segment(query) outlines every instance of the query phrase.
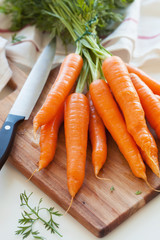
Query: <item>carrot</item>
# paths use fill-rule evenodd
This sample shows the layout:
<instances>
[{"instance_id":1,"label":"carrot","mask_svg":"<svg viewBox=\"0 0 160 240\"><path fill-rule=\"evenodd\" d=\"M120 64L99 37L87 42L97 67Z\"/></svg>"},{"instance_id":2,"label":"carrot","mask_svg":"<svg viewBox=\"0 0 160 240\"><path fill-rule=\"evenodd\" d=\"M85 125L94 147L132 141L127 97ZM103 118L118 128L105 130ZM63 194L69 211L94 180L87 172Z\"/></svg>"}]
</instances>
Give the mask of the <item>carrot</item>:
<instances>
[{"instance_id":1,"label":"carrot","mask_svg":"<svg viewBox=\"0 0 160 240\"><path fill-rule=\"evenodd\" d=\"M160 139L160 103L156 96L151 90L136 74L132 73L131 72L130 76L136 90L140 98L141 103L143 107L147 119L151 126L156 132L157 135ZM148 160L147 159L147 163L151 168L155 174L159 176L159 169L158 156L158 152L155 141L153 139L152 141L152 147L151 156L153 160L150 164ZM151 167L150 165L151 163Z\"/></svg>"},{"instance_id":2,"label":"carrot","mask_svg":"<svg viewBox=\"0 0 160 240\"><path fill-rule=\"evenodd\" d=\"M107 141L106 136L105 127L102 120L99 116L94 106L89 92L88 91L87 96L89 103L89 111L90 115L89 126L89 134L91 142L92 148L92 162L94 169L95 176L97 176L100 170L104 164L106 160L107 156Z\"/></svg>"},{"instance_id":3,"label":"carrot","mask_svg":"<svg viewBox=\"0 0 160 240\"><path fill-rule=\"evenodd\" d=\"M59 128L63 121L64 117L64 104L62 104L56 115L53 120L46 124L41 127L40 138L40 154L39 167L39 171L43 168L47 167L49 163L53 160L55 154L57 142Z\"/></svg>"},{"instance_id":4,"label":"carrot","mask_svg":"<svg viewBox=\"0 0 160 240\"><path fill-rule=\"evenodd\" d=\"M92 100L97 111L104 123L106 127L111 134L113 138L116 142L120 150L124 156L128 163L134 175L139 178L143 179L147 182L147 179L145 171L145 166L142 159L136 144L132 137L128 132L122 115L111 93L107 83L103 80L97 80L91 83L89 88Z\"/></svg>"},{"instance_id":5,"label":"carrot","mask_svg":"<svg viewBox=\"0 0 160 240\"><path fill-rule=\"evenodd\" d=\"M80 93L71 93L67 98L65 104L64 124L65 130L66 147L67 157L67 179L68 189L73 201L74 197L80 188L82 186L85 174L86 151L87 149L88 128L89 120L89 106L87 97L84 94Z\"/></svg>"},{"instance_id":6,"label":"carrot","mask_svg":"<svg viewBox=\"0 0 160 240\"><path fill-rule=\"evenodd\" d=\"M156 96L146 84L136 75L132 73L131 75L130 73L131 79L138 94L142 105L147 119L151 126L156 132L157 135L160 139L160 103Z\"/></svg>"},{"instance_id":7,"label":"carrot","mask_svg":"<svg viewBox=\"0 0 160 240\"><path fill-rule=\"evenodd\" d=\"M160 177L159 163L158 160L158 151L156 143L154 139L155 138L152 138L151 149L151 158L147 156L147 155L144 151L140 150L141 154L143 159L146 163L157 176Z\"/></svg>"},{"instance_id":8,"label":"carrot","mask_svg":"<svg viewBox=\"0 0 160 240\"><path fill-rule=\"evenodd\" d=\"M77 54L73 53L67 56L62 64L58 75L57 78L48 94L46 99L43 105L34 118L33 122L34 132L35 133L38 129L41 126L47 123L52 120L55 116L60 106L64 103L65 99L69 93L77 78L80 73L83 64L83 60L81 56Z\"/></svg>"},{"instance_id":9,"label":"carrot","mask_svg":"<svg viewBox=\"0 0 160 240\"><path fill-rule=\"evenodd\" d=\"M63 121L64 117L64 104L62 104L59 109L56 115L53 120L46 124L41 127L40 135L40 139L39 143L40 147L40 159L38 163L38 168L35 169L29 178L28 181L32 178L34 174L44 168L46 168L53 159L55 154L57 142L59 128Z\"/></svg>"},{"instance_id":10,"label":"carrot","mask_svg":"<svg viewBox=\"0 0 160 240\"><path fill-rule=\"evenodd\" d=\"M146 124L144 112L140 102L140 100L131 80L129 74L125 65L121 59L118 57L114 56L109 58L104 61L102 67L104 75L107 80L110 87L124 115L128 131L133 137L138 146L144 151L145 151L148 156L150 156L151 148L151 137L149 133L148 135L148 129Z\"/></svg>"},{"instance_id":11,"label":"carrot","mask_svg":"<svg viewBox=\"0 0 160 240\"><path fill-rule=\"evenodd\" d=\"M144 83L152 90L155 94L160 95L160 83L152 78L143 71L139 69L128 64L126 64L127 68L129 72L130 73L134 73L139 76Z\"/></svg>"}]
</instances>

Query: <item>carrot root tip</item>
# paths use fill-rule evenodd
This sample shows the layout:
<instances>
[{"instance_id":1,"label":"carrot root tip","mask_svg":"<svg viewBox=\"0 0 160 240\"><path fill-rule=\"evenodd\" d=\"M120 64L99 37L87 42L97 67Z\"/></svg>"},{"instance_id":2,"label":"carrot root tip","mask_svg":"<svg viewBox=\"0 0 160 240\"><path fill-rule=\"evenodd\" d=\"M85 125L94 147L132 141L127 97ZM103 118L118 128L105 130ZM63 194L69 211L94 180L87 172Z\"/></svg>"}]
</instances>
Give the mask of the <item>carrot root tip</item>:
<instances>
[{"instance_id":1,"label":"carrot root tip","mask_svg":"<svg viewBox=\"0 0 160 240\"><path fill-rule=\"evenodd\" d=\"M70 209L72 205L74 197L72 196L68 209L65 211L64 216L66 216L66 215Z\"/></svg>"},{"instance_id":2,"label":"carrot root tip","mask_svg":"<svg viewBox=\"0 0 160 240\"><path fill-rule=\"evenodd\" d=\"M111 181L111 179L107 178L99 177L97 174L95 175L97 179L108 181Z\"/></svg>"},{"instance_id":3,"label":"carrot root tip","mask_svg":"<svg viewBox=\"0 0 160 240\"><path fill-rule=\"evenodd\" d=\"M156 192L160 192L160 190L155 189L148 181L147 179L144 179L149 188L150 188L154 191Z\"/></svg>"},{"instance_id":4,"label":"carrot root tip","mask_svg":"<svg viewBox=\"0 0 160 240\"><path fill-rule=\"evenodd\" d=\"M27 180L26 182L30 181L34 174L39 171L38 167L37 169L35 169L31 175Z\"/></svg>"}]
</instances>

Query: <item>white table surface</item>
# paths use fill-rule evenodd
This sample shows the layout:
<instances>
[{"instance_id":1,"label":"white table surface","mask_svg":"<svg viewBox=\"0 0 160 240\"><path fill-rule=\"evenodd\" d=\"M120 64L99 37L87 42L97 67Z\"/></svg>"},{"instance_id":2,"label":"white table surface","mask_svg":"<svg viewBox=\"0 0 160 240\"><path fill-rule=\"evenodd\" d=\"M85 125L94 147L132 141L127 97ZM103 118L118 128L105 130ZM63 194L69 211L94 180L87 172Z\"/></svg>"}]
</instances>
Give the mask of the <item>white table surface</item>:
<instances>
[{"instance_id":1,"label":"white table surface","mask_svg":"<svg viewBox=\"0 0 160 240\"><path fill-rule=\"evenodd\" d=\"M25 177L18 171L8 162L7 162L0 172L0 239L7 240L19 240L23 237L14 235L16 230L17 230L18 220L21 216L22 209L20 206L20 201L19 196L24 190L28 193L33 192L32 198L32 203L37 204L38 201L42 196L43 200L42 205L46 207L54 206L58 210L62 213L65 211L53 201L45 194L40 190L31 182L27 182ZM101 239L105 240L149 240L153 239L157 240L160 239L160 196L157 196L141 209L129 218L118 227L109 234ZM41 229L41 233L45 236L47 240L60 240L58 239L67 240L95 240L99 239L96 237L87 230L73 218L68 214L68 215L57 218L57 221L60 225L59 231L64 236L61 238L56 235L50 235L47 231L43 230L41 224L37 224L38 229ZM152 76L160 80L160 61L158 62L151 61L146 64L143 69ZM33 239L32 237L28 237L29 240Z\"/></svg>"}]
</instances>

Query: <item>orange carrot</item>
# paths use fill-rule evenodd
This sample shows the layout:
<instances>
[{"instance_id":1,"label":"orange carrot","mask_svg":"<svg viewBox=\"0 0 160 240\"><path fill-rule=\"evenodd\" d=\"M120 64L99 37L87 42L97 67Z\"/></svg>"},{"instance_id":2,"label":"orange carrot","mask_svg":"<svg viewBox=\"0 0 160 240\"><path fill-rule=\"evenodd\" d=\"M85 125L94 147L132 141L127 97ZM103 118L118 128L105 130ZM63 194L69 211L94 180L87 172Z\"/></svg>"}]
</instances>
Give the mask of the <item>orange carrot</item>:
<instances>
[{"instance_id":1,"label":"orange carrot","mask_svg":"<svg viewBox=\"0 0 160 240\"><path fill-rule=\"evenodd\" d=\"M154 139L155 138L152 138L151 149L151 158L147 156L147 154L143 151L140 149L141 154L143 159L146 163L159 178L160 176L159 164L158 159L158 151L156 143Z\"/></svg>"},{"instance_id":2,"label":"orange carrot","mask_svg":"<svg viewBox=\"0 0 160 240\"><path fill-rule=\"evenodd\" d=\"M160 83L152 78L143 71L139 69L128 64L126 64L127 68L129 72L130 73L134 73L140 77L143 82L147 85L148 85L148 86L155 94L160 95Z\"/></svg>"},{"instance_id":3,"label":"orange carrot","mask_svg":"<svg viewBox=\"0 0 160 240\"><path fill-rule=\"evenodd\" d=\"M140 98L140 100L146 115L146 117L148 121L152 127L156 132L158 137L160 138L160 103L156 96L151 90L136 74L132 73L131 72L130 76L136 90ZM142 155L154 173L158 176L160 176L159 173L158 153L157 147L155 142L153 138L152 143L152 145L151 150L152 148L151 154L152 160L150 163L149 159L145 159L147 158L145 153L142 153Z\"/></svg>"},{"instance_id":4,"label":"orange carrot","mask_svg":"<svg viewBox=\"0 0 160 240\"><path fill-rule=\"evenodd\" d=\"M94 167L94 172L96 176L97 176L100 170L104 164L106 160L107 156L107 141L106 136L105 127L102 120L98 114L94 106L89 92L88 91L87 96L89 102L89 106L90 110L89 109L90 114L89 127L89 134L91 142L92 148L92 163Z\"/></svg>"},{"instance_id":5,"label":"orange carrot","mask_svg":"<svg viewBox=\"0 0 160 240\"><path fill-rule=\"evenodd\" d=\"M147 119L151 126L156 132L157 135L160 139L160 103L156 96L155 95L151 90L138 76L134 74L130 74L131 78L131 79L138 94L142 105Z\"/></svg>"},{"instance_id":6,"label":"orange carrot","mask_svg":"<svg viewBox=\"0 0 160 240\"><path fill-rule=\"evenodd\" d=\"M104 75L107 80L110 87L124 115L128 131L133 137L138 146L149 156L151 151L151 137L149 133L148 135L148 129L146 123L143 109L141 105L140 100L131 80L129 74L125 65L121 59L119 57L113 56L114 57L110 57L104 61L102 67Z\"/></svg>"},{"instance_id":7,"label":"orange carrot","mask_svg":"<svg viewBox=\"0 0 160 240\"><path fill-rule=\"evenodd\" d=\"M116 142L120 150L124 156L128 163L133 173L136 177L141 178L147 181L146 176L145 170L145 166L142 159L136 144L132 137L128 132L122 115L111 93L107 83L103 80L96 80L90 84L90 92L92 100L97 111L104 123L106 127L111 134L113 138Z\"/></svg>"},{"instance_id":8,"label":"orange carrot","mask_svg":"<svg viewBox=\"0 0 160 240\"><path fill-rule=\"evenodd\" d=\"M87 97L81 93L71 93L67 98L65 104L64 124L65 128L66 149L67 155L67 181L69 192L73 200L74 197L80 188L82 186L85 174L86 151L87 149L88 128L89 120L89 106Z\"/></svg>"},{"instance_id":9,"label":"orange carrot","mask_svg":"<svg viewBox=\"0 0 160 240\"><path fill-rule=\"evenodd\" d=\"M49 163L53 160L55 154L57 142L59 128L63 121L64 117L64 104L62 104L56 115L53 120L46 124L41 127L40 138L40 154L39 167L39 171L43 168L47 167Z\"/></svg>"},{"instance_id":10,"label":"orange carrot","mask_svg":"<svg viewBox=\"0 0 160 240\"><path fill-rule=\"evenodd\" d=\"M80 73L83 63L83 60L81 56L77 54L73 53L67 56L61 66L60 71L55 82L54 83L49 93L48 94L46 99L43 105L34 118L33 122L34 132L36 132L40 126L41 126L52 120L55 116L60 106L64 103L65 99L69 93L73 86L77 78Z\"/></svg>"}]
</instances>

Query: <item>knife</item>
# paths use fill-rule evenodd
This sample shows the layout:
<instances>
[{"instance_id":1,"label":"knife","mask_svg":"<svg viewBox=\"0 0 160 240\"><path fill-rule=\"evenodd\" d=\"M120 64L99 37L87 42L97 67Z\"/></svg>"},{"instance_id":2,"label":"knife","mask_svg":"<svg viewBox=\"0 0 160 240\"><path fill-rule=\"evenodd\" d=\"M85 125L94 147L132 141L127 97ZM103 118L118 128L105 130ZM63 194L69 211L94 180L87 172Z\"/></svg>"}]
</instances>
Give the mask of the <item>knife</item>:
<instances>
[{"instance_id":1,"label":"knife","mask_svg":"<svg viewBox=\"0 0 160 240\"><path fill-rule=\"evenodd\" d=\"M27 120L29 117L38 99L45 84L51 69L52 64L55 53L56 45L56 38L55 38L51 40L51 41L44 49L31 71L27 79L26 80L24 85L20 92L9 113L5 121L0 130L0 171L7 159L11 151L13 144L14 139L16 132L17 127L23 120Z\"/></svg>"}]
</instances>

